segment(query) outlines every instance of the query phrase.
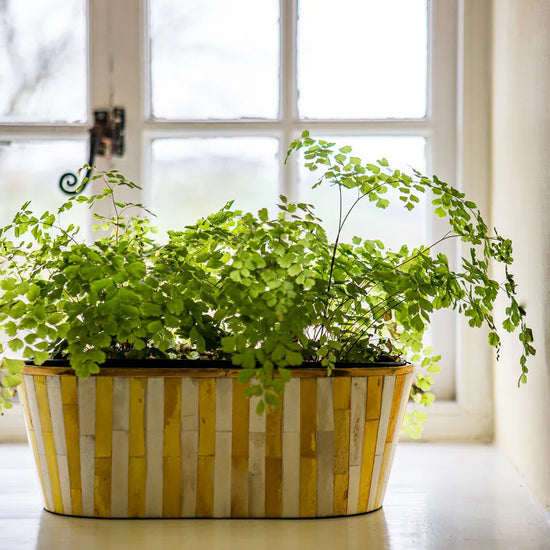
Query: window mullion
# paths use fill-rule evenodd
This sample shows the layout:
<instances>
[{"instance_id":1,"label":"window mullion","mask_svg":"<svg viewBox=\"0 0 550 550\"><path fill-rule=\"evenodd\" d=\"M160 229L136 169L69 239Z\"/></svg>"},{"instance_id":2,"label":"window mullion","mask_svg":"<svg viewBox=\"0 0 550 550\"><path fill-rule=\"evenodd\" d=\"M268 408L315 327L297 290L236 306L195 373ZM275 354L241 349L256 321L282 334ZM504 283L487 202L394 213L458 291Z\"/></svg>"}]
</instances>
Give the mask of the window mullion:
<instances>
[{"instance_id":1,"label":"window mullion","mask_svg":"<svg viewBox=\"0 0 550 550\"><path fill-rule=\"evenodd\" d=\"M281 191L293 201L297 198L296 182L297 176L297 170L296 161L291 159L285 167L283 163L286 153L286 149L290 143L296 136L297 129L295 123L297 119L297 101L298 97L297 82L297 0L280 0L280 100L279 115L281 123L281 140L279 153L281 162Z\"/></svg>"},{"instance_id":2,"label":"window mullion","mask_svg":"<svg viewBox=\"0 0 550 550\"><path fill-rule=\"evenodd\" d=\"M89 64L90 102L91 110L118 107L124 107L126 116L125 147L125 154L119 158L114 157L109 159L100 158L96 159L97 169L118 169L129 179L141 186L144 180L143 173L142 135L143 123L143 54L145 41L144 22L145 0L120 0L116 2L109 0L95 0L89 4L90 60ZM128 190L129 196L119 198L142 201L142 196L136 196L135 191Z\"/></svg>"}]
</instances>

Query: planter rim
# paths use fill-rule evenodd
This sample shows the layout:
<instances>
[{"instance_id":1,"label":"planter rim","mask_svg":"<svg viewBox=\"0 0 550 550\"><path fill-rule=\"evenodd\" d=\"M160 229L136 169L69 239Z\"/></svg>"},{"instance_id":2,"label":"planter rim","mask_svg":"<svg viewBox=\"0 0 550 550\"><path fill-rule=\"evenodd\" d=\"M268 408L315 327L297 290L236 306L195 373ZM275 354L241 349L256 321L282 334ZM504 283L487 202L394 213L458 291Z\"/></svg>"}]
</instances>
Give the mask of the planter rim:
<instances>
[{"instance_id":1,"label":"planter rim","mask_svg":"<svg viewBox=\"0 0 550 550\"><path fill-rule=\"evenodd\" d=\"M233 378L237 378L242 369L233 365L230 360L193 360L183 359L175 360L141 359L112 359L106 361L100 368L100 372L91 376L167 377ZM402 374L414 371L414 366L406 362L382 362L375 363L337 362L336 367L330 376L371 376L387 374ZM48 360L38 367L28 360L22 374L29 375L74 375L74 370L70 367L69 360ZM327 369L318 362L304 362L300 367L288 367L294 377L302 378L307 377L317 378L327 376Z\"/></svg>"}]
</instances>

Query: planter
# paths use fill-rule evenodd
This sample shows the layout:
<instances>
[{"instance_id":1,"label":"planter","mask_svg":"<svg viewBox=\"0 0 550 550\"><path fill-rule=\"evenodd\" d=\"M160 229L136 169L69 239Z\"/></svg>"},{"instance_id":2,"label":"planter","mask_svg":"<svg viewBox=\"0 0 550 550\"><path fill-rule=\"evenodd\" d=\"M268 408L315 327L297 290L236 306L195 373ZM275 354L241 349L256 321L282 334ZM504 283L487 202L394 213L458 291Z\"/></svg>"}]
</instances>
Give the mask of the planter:
<instances>
[{"instance_id":1,"label":"planter","mask_svg":"<svg viewBox=\"0 0 550 550\"><path fill-rule=\"evenodd\" d=\"M413 375L412 365L383 364L341 367L329 378L324 368L296 368L287 386L280 408L268 408L262 417L255 414L256 401L244 398L242 385L237 382L238 369L227 367L187 367L195 362L172 362L186 367L145 366L136 361L130 369L106 365L97 376L78 380L68 366L25 367L22 391L28 434L39 472L45 510L61 514L91 517L218 517L326 517L370 512L381 507Z\"/></svg>"}]
</instances>

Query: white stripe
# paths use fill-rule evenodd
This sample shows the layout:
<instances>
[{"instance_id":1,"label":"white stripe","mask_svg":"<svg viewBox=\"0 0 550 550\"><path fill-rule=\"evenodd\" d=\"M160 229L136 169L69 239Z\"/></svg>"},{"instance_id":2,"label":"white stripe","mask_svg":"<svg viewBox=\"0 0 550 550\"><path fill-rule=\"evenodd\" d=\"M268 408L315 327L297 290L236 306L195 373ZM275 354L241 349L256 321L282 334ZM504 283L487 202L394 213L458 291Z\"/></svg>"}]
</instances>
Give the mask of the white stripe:
<instances>
[{"instance_id":1,"label":"white stripe","mask_svg":"<svg viewBox=\"0 0 550 550\"><path fill-rule=\"evenodd\" d=\"M230 432L216 432L214 476L214 506L213 513L215 518L224 518L231 517L231 451L232 437Z\"/></svg>"},{"instance_id":2,"label":"white stripe","mask_svg":"<svg viewBox=\"0 0 550 550\"><path fill-rule=\"evenodd\" d=\"M356 514L358 505L361 465L365 424L366 408L367 382L367 377L353 377L351 381L351 403L350 436L349 463L349 481L347 514Z\"/></svg>"},{"instance_id":3,"label":"white stripe","mask_svg":"<svg viewBox=\"0 0 550 550\"><path fill-rule=\"evenodd\" d=\"M232 437L231 433L232 425L232 389L233 381L230 379L216 379L216 411L215 415L216 421L215 458L214 471L214 517L231 517L231 459Z\"/></svg>"},{"instance_id":4,"label":"white stripe","mask_svg":"<svg viewBox=\"0 0 550 550\"><path fill-rule=\"evenodd\" d=\"M78 379L79 424L80 434L80 441L82 504L82 512L84 516L94 516L94 484L95 462L95 411L96 389L95 379L90 376L88 379Z\"/></svg>"},{"instance_id":5,"label":"white stripe","mask_svg":"<svg viewBox=\"0 0 550 550\"><path fill-rule=\"evenodd\" d=\"M39 463L37 466L41 469L45 494L43 495L45 508L49 510L54 510L52 491L49 476L45 454L45 450L40 419L36 394L34 383L34 376L24 376L24 380L31 420L33 428L38 452Z\"/></svg>"},{"instance_id":6,"label":"white stripe","mask_svg":"<svg viewBox=\"0 0 550 550\"><path fill-rule=\"evenodd\" d=\"M318 405L317 410L317 424L319 432L334 432L334 418L333 395L333 378L317 378L317 401Z\"/></svg>"},{"instance_id":7,"label":"white stripe","mask_svg":"<svg viewBox=\"0 0 550 550\"><path fill-rule=\"evenodd\" d=\"M388 461L383 483L381 493L381 502L383 501L387 486L395 454L399 439L404 416L410 395L410 385L411 385L414 373L408 373L406 376L397 419L395 431L392 441L389 460Z\"/></svg>"},{"instance_id":8,"label":"white stripe","mask_svg":"<svg viewBox=\"0 0 550 550\"><path fill-rule=\"evenodd\" d=\"M374 506L382 464L389 422L395 385L395 376L385 376L383 380L383 384L381 410L381 414L378 432L372 478L368 502L367 510L371 511Z\"/></svg>"},{"instance_id":9,"label":"white stripe","mask_svg":"<svg viewBox=\"0 0 550 550\"><path fill-rule=\"evenodd\" d=\"M225 379L221 378L216 380L216 432L231 432L232 426L232 379Z\"/></svg>"},{"instance_id":10,"label":"white stripe","mask_svg":"<svg viewBox=\"0 0 550 550\"><path fill-rule=\"evenodd\" d=\"M163 495L163 458L164 424L164 378L157 377L147 379L145 398L145 427L146 433L145 437L146 451L146 517L162 517Z\"/></svg>"},{"instance_id":11,"label":"white stripe","mask_svg":"<svg viewBox=\"0 0 550 550\"><path fill-rule=\"evenodd\" d=\"M249 517L265 517L265 447L266 439L265 435L266 423L266 412L259 416L256 412L256 408L259 401L259 397L251 397L249 405L249 460L248 465Z\"/></svg>"},{"instance_id":12,"label":"white stripe","mask_svg":"<svg viewBox=\"0 0 550 550\"><path fill-rule=\"evenodd\" d=\"M72 514L72 507L70 491L70 483L65 431L61 390L61 380L59 376L47 376L46 381L48 398L54 441L58 470L63 508L65 514Z\"/></svg>"},{"instance_id":13,"label":"white stripe","mask_svg":"<svg viewBox=\"0 0 550 550\"><path fill-rule=\"evenodd\" d=\"M30 432L34 430L31 416L30 405L27 398L26 402L22 399L22 395L19 396L22 402L22 405L29 415L24 414L24 420L28 443L30 444L31 441ZM22 382L23 386L27 387L30 382L31 377L25 374L22 378Z\"/></svg>"},{"instance_id":14,"label":"white stripe","mask_svg":"<svg viewBox=\"0 0 550 550\"><path fill-rule=\"evenodd\" d=\"M283 517L299 517L300 462L300 379L291 379L286 386L283 402L283 432L282 436L283 444L283 453L282 468L283 472L282 489L282 513Z\"/></svg>"},{"instance_id":15,"label":"white stripe","mask_svg":"<svg viewBox=\"0 0 550 550\"><path fill-rule=\"evenodd\" d=\"M317 493L317 515L322 517L332 515L334 508L334 419L333 396L333 378L319 378L317 381L317 438L318 460Z\"/></svg>"},{"instance_id":16,"label":"white stripe","mask_svg":"<svg viewBox=\"0 0 550 550\"><path fill-rule=\"evenodd\" d=\"M286 385L283 401L283 432L300 432L300 379L296 378L292 378Z\"/></svg>"},{"instance_id":17,"label":"white stripe","mask_svg":"<svg viewBox=\"0 0 550 550\"><path fill-rule=\"evenodd\" d=\"M127 517L128 513L128 479L129 457L129 378L125 377L113 377L113 424L112 447L111 488L111 517Z\"/></svg>"},{"instance_id":18,"label":"white stripe","mask_svg":"<svg viewBox=\"0 0 550 550\"><path fill-rule=\"evenodd\" d=\"M182 448L181 452L182 460L182 517L196 517L196 511L197 476L198 460L199 421L198 400L198 379L188 378L182 378L182 432L181 442Z\"/></svg>"}]
</instances>

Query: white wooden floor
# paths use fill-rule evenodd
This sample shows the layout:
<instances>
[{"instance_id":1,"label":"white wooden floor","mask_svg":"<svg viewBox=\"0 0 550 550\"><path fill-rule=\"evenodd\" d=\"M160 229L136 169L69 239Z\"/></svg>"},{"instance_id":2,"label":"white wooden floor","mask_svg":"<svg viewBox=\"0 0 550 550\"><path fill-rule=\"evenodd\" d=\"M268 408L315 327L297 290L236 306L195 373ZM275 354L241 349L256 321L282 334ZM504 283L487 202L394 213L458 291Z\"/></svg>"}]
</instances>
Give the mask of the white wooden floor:
<instances>
[{"instance_id":1,"label":"white wooden floor","mask_svg":"<svg viewBox=\"0 0 550 550\"><path fill-rule=\"evenodd\" d=\"M398 449L383 510L365 516L316 520L99 520L61 517L43 511L30 451L25 445L0 445L0 549L81 550L141 549L222 550L230 549L279 550L348 550L430 550L550 550L550 514L540 507L496 448L489 446L416 444L404 443Z\"/></svg>"}]
</instances>

